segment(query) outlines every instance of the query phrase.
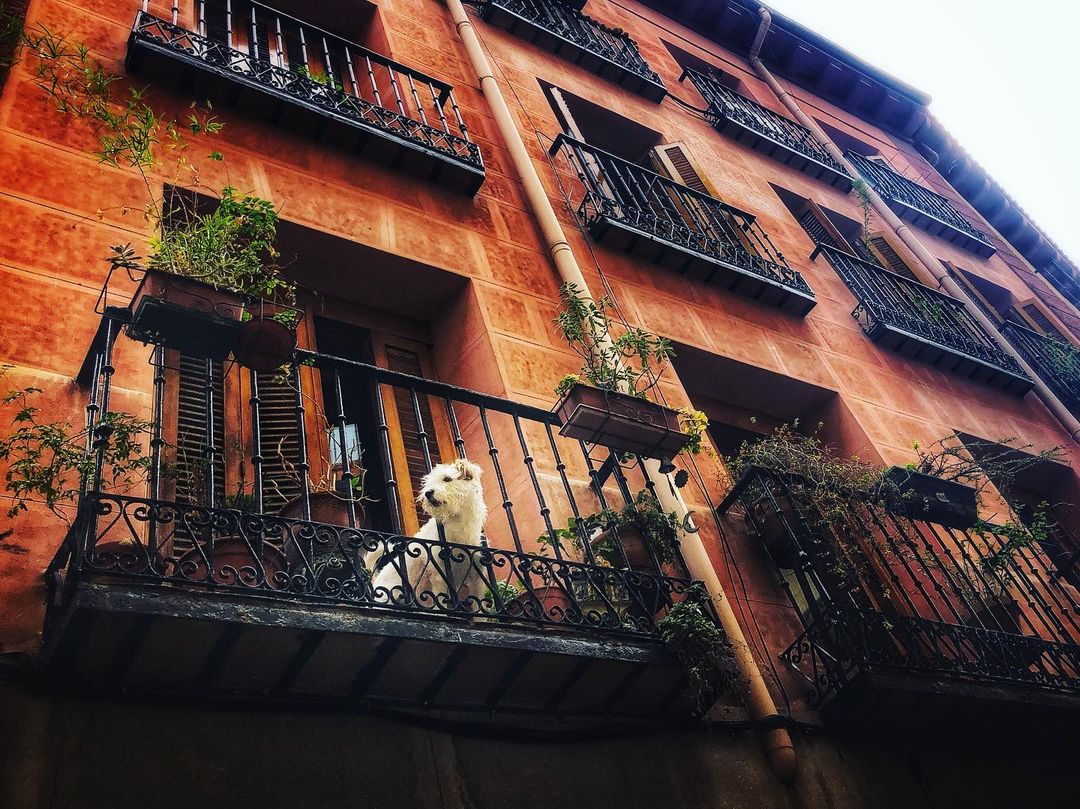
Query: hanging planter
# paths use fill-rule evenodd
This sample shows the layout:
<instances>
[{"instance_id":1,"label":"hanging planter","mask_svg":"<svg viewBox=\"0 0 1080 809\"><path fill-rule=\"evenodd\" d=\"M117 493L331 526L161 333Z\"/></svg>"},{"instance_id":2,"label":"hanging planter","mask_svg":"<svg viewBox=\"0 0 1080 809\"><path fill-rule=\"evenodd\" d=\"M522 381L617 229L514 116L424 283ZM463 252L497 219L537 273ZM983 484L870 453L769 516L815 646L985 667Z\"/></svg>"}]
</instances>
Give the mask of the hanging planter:
<instances>
[{"instance_id":1,"label":"hanging planter","mask_svg":"<svg viewBox=\"0 0 1080 809\"><path fill-rule=\"evenodd\" d=\"M147 270L131 302L132 320L126 327L128 336L141 342L164 346L188 354L222 361L238 343L242 327L244 300L241 295L190 278L153 270Z\"/></svg>"},{"instance_id":2,"label":"hanging planter","mask_svg":"<svg viewBox=\"0 0 1080 809\"><path fill-rule=\"evenodd\" d=\"M271 372L291 361L297 344L296 327L303 313L295 307L266 300L259 300L249 304L245 310L242 328L233 354L240 365L258 372Z\"/></svg>"},{"instance_id":3,"label":"hanging planter","mask_svg":"<svg viewBox=\"0 0 1080 809\"><path fill-rule=\"evenodd\" d=\"M934 523L957 529L968 529L978 521L978 502L977 491L973 487L894 465L886 471L885 476L900 492L893 506L913 519Z\"/></svg>"},{"instance_id":4,"label":"hanging planter","mask_svg":"<svg viewBox=\"0 0 1080 809\"><path fill-rule=\"evenodd\" d=\"M614 391L605 391L579 382L568 390L555 408L563 423L559 433L563 436L650 458L668 459L681 452L691 438L681 430L679 411L640 398Z\"/></svg>"},{"instance_id":5,"label":"hanging planter","mask_svg":"<svg viewBox=\"0 0 1080 809\"><path fill-rule=\"evenodd\" d=\"M554 321L561 335L583 363L579 374L566 375L555 388L559 400L555 410L562 422L560 434L567 437L667 462L684 449L692 453L701 451L708 420L702 412L688 408L672 409L651 401L661 395L658 386L664 368L674 354L670 341L614 318L615 303L607 297L593 302L571 282L559 289L562 307ZM675 471L669 463L661 472Z\"/></svg>"}]
</instances>

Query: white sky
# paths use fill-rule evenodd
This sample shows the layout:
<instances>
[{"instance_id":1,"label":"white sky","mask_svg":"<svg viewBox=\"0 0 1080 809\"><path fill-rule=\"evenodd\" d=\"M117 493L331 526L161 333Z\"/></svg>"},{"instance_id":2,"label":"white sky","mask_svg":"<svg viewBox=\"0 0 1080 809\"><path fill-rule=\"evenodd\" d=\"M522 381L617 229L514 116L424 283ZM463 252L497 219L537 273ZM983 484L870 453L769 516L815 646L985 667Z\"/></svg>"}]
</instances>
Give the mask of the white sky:
<instances>
[{"instance_id":1,"label":"white sky","mask_svg":"<svg viewBox=\"0 0 1080 809\"><path fill-rule=\"evenodd\" d=\"M1074 261L1080 261L1080 97L1077 86L1080 76L1080 0L793 0L769 0L770 7L820 33L852 53L933 97L931 111L965 148Z\"/></svg>"}]
</instances>

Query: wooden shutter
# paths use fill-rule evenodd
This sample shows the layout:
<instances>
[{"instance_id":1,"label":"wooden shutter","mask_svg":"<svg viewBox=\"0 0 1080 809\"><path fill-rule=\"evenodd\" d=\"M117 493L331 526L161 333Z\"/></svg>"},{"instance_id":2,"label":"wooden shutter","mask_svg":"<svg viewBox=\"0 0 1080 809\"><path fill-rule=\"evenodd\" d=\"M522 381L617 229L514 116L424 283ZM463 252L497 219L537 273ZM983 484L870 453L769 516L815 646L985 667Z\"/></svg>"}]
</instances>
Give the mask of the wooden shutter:
<instances>
[{"instance_id":1,"label":"wooden shutter","mask_svg":"<svg viewBox=\"0 0 1080 809\"><path fill-rule=\"evenodd\" d=\"M277 378L275 372L259 372L257 376L259 399L260 454L262 458L263 492L263 505L265 513L273 513L300 494L298 471L300 456L299 437L296 418L296 395L289 380Z\"/></svg>"},{"instance_id":2,"label":"wooden shutter","mask_svg":"<svg viewBox=\"0 0 1080 809\"><path fill-rule=\"evenodd\" d=\"M867 240L869 249L879 263L894 273L904 276L917 281L917 277L889 240L881 233L870 234Z\"/></svg>"},{"instance_id":3,"label":"wooden shutter","mask_svg":"<svg viewBox=\"0 0 1080 809\"><path fill-rule=\"evenodd\" d=\"M673 143L655 147L652 156L652 161L658 172L675 180L698 192L719 198L705 176L684 146L680 143Z\"/></svg>"},{"instance_id":4,"label":"wooden shutter","mask_svg":"<svg viewBox=\"0 0 1080 809\"><path fill-rule=\"evenodd\" d=\"M841 233L822 208L814 200L807 199L802 213L798 218L799 223L816 244L822 244L858 256L863 255Z\"/></svg>"},{"instance_id":5,"label":"wooden shutter","mask_svg":"<svg viewBox=\"0 0 1080 809\"><path fill-rule=\"evenodd\" d=\"M719 200L719 196L700 167L682 143L672 143L655 147L651 155L652 162L657 172L677 181L691 189ZM723 222L729 240L733 240L755 256L759 252L756 246L733 216L726 215ZM700 208L695 204L693 212L682 210L682 215L692 221L714 222L715 218L715 209L705 210L705 203L701 203ZM681 202L677 205L681 210L685 207Z\"/></svg>"},{"instance_id":6,"label":"wooden shutter","mask_svg":"<svg viewBox=\"0 0 1080 809\"><path fill-rule=\"evenodd\" d=\"M1064 343L1070 343L1069 339L1059 330L1045 313L1033 302L1014 307L1014 311L1022 319L1021 323L1035 329L1044 335L1058 340Z\"/></svg>"},{"instance_id":7,"label":"wooden shutter","mask_svg":"<svg viewBox=\"0 0 1080 809\"><path fill-rule=\"evenodd\" d=\"M959 284L985 314L995 322L1000 323L1005 319L1000 312L983 294L965 273L947 261L943 264L949 271L950 276Z\"/></svg>"},{"instance_id":8,"label":"wooden shutter","mask_svg":"<svg viewBox=\"0 0 1080 809\"><path fill-rule=\"evenodd\" d=\"M228 22L224 0L207 0L205 8L206 35L210 40L224 45L228 45Z\"/></svg>"},{"instance_id":9,"label":"wooden shutter","mask_svg":"<svg viewBox=\"0 0 1080 809\"><path fill-rule=\"evenodd\" d=\"M207 432L206 405L207 380L205 359L180 354L178 366L176 441L175 494L178 503L208 505L205 486L207 469L205 453L208 442L211 438L215 449L213 464L215 505L221 507L225 494L225 473L224 448L226 440L224 422L224 379L222 363L213 361L210 379L213 412L212 437Z\"/></svg>"},{"instance_id":10,"label":"wooden shutter","mask_svg":"<svg viewBox=\"0 0 1080 809\"><path fill-rule=\"evenodd\" d=\"M429 471L420 434L420 425L415 414L418 408L421 417L432 464L439 463L440 457L434 419L427 395L418 394L416 408L409 390L395 386L392 390L394 406L399 426L399 434L403 446L405 461L412 492L419 493L422 479ZM417 376L424 376L419 354L413 351L387 345L386 350L386 361L389 370ZM427 518L417 505L417 514L422 523Z\"/></svg>"}]
</instances>

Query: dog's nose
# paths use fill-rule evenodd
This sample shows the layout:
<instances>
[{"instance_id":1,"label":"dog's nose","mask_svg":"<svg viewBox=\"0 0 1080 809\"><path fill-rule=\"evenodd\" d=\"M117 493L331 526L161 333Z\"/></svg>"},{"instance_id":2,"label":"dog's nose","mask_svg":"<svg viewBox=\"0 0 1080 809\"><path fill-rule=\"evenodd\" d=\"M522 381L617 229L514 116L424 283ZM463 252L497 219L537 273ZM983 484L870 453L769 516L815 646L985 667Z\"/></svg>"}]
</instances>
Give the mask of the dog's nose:
<instances>
[{"instance_id":1,"label":"dog's nose","mask_svg":"<svg viewBox=\"0 0 1080 809\"><path fill-rule=\"evenodd\" d=\"M433 504L438 505L438 502L436 498L433 490L426 490L424 493L424 497Z\"/></svg>"}]
</instances>

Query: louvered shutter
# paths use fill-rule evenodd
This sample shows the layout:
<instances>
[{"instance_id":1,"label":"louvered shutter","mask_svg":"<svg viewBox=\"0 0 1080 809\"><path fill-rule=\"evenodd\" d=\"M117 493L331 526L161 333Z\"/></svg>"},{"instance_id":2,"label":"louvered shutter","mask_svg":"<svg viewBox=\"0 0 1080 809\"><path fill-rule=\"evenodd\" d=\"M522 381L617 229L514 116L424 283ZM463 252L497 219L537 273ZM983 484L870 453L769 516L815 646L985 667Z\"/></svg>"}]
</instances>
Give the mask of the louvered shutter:
<instances>
[{"instance_id":1,"label":"louvered shutter","mask_svg":"<svg viewBox=\"0 0 1080 809\"><path fill-rule=\"evenodd\" d=\"M705 180L702 174L693 163L686 149L679 143L656 146L654 163L661 172L698 192L712 196L713 192Z\"/></svg>"},{"instance_id":2,"label":"louvered shutter","mask_svg":"<svg viewBox=\"0 0 1080 809\"><path fill-rule=\"evenodd\" d=\"M1058 340L1064 343L1069 343L1069 341L1035 303L1029 303L1021 306L1020 308L1027 317L1028 320L1037 327L1037 329L1047 336Z\"/></svg>"},{"instance_id":3,"label":"louvered shutter","mask_svg":"<svg viewBox=\"0 0 1080 809\"><path fill-rule=\"evenodd\" d=\"M208 0L205 5L204 17L206 26L206 35L210 40L228 46L228 23L226 9L224 0Z\"/></svg>"},{"instance_id":4,"label":"louvered shutter","mask_svg":"<svg viewBox=\"0 0 1080 809\"><path fill-rule=\"evenodd\" d=\"M414 495L421 491L421 480L429 470L425 459L423 444L420 437L420 426L416 417L416 410L419 409L432 464L440 462L433 416L428 397L422 394L417 395L416 408L409 390L394 385L392 390L409 477ZM390 370L422 377L422 368L419 355L409 350L386 346L387 365ZM417 514L422 522L427 518L417 506Z\"/></svg>"},{"instance_id":5,"label":"louvered shutter","mask_svg":"<svg viewBox=\"0 0 1080 809\"><path fill-rule=\"evenodd\" d=\"M175 447L175 498L178 503L209 506L206 488L207 470L212 469L214 477L214 503L218 508L223 505L225 491L225 473L224 448L226 440L224 422L224 381L222 363L212 361L209 382L213 410L212 435L207 431L207 376L205 359L181 354L179 360L176 410L177 416ZM211 438L214 448L212 467L206 464L206 449Z\"/></svg>"},{"instance_id":6,"label":"louvered shutter","mask_svg":"<svg viewBox=\"0 0 1080 809\"><path fill-rule=\"evenodd\" d=\"M888 240L882 234L872 234L868 239L870 249L881 264L894 273L907 277L913 280L919 280L914 273Z\"/></svg>"},{"instance_id":7,"label":"louvered shutter","mask_svg":"<svg viewBox=\"0 0 1080 809\"><path fill-rule=\"evenodd\" d=\"M698 192L719 200L719 196L708 181L704 173L693 159L687 149L680 142L655 147L653 154L653 162L657 171ZM698 204L690 203L694 210L685 210L683 203L672 203L680 210L680 214L692 222L709 223L706 227L715 232L709 234L715 238L722 233L725 240L742 247L749 252L756 255L758 251L756 247L743 231L733 216L724 213L721 218L716 216L717 209L704 203Z\"/></svg>"},{"instance_id":8,"label":"louvered shutter","mask_svg":"<svg viewBox=\"0 0 1080 809\"><path fill-rule=\"evenodd\" d=\"M846 242L842 244L837 241L812 209L807 208L799 218L799 223L816 244L821 244L838 249L846 249Z\"/></svg>"},{"instance_id":9,"label":"louvered shutter","mask_svg":"<svg viewBox=\"0 0 1080 809\"><path fill-rule=\"evenodd\" d=\"M272 513L300 494L298 471L300 460L299 436L296 418L296 396L290 381L277 378L274 372L261 372L256 375L259 395L260 454L262 458L263 494L263 507L265 512Z\"/></svg>"}]
</instances>

